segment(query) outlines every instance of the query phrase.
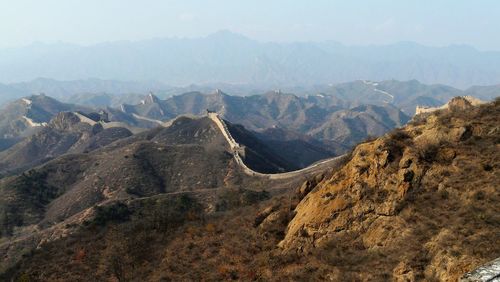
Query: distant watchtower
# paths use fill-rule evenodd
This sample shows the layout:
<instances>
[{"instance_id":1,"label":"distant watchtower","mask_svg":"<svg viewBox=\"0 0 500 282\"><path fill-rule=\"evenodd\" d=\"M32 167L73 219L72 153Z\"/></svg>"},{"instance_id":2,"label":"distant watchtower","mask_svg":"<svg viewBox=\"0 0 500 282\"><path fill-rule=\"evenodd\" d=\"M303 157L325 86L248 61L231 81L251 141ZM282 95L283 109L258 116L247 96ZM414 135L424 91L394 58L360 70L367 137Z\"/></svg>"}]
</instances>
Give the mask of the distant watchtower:
<instances>
[{"instance_id":1,"label":"distant watchtower","mask_svg":"<svg viewBox=\"0 0 500 282\"><path fill-rule=\"evenodd\" d=\"M109 116L107 112L103 110L101 110L97 113L100 115L100 121L107 122L109 122Z\"/></svg>"},{"instance_id":2,"label":"distant watchtower","mask_svg":"<svg viewBox=\"0 0 500 282\"><path fill-rule=\"evenodd\" d=\"M206 115L209 116L212 114L216 114L216 111L211 111L213 110L206 109Z\"/></svg>"}]
</instances>

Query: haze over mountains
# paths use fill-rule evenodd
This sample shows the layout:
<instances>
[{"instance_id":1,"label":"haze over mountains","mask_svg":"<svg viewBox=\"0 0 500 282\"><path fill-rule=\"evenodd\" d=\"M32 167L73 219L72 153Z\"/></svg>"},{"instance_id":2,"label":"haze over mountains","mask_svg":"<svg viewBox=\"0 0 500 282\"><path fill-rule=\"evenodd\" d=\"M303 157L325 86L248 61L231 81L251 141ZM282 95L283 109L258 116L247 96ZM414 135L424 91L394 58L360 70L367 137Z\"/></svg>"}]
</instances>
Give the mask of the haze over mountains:
<instances>
[{"instance_id":1,"label":"haze over mountains","mask_svg":"<svg viewBox=\"0 0 500 282\"><path fill-rule=\"evenodd\" d=\"M123 41L103 43L86 47L62 43L54 44L37 43L25 47L0 50L0 70L2 83L28 81L40 77L48 77L61 80L74 80L92 78L144 81L153 80L172 85L185 85L195 83L217 83L252 84L270 87L299 86L345 82L358 79L381 80L395 79L400 80L416 79L424 83L442 83L463 89L475 85L488 85L500 83L500 52L482 52L468 46L456 45L445 47L429 47L410 42L404 42L383 46L346 46L336 42L303 42L285 43L259 42L228 31L221 31L202 38L189 39L177 38L154 39L134 42Z\"/></svg>"},{"instance_id":2,"label":"haze over mountains","mask_svg":"<svg viewBox=\"0 0 500 282\"><path fill-rule=\"evenodd\" d=\"M105 281L371 281L417 282L421 281L500 282L500 18L500 1L402 1L398 0L300 1L276 0L161 1L108 0L60 1L0 1L0 207L0 282Z\"/></svg>"}]
</instances>

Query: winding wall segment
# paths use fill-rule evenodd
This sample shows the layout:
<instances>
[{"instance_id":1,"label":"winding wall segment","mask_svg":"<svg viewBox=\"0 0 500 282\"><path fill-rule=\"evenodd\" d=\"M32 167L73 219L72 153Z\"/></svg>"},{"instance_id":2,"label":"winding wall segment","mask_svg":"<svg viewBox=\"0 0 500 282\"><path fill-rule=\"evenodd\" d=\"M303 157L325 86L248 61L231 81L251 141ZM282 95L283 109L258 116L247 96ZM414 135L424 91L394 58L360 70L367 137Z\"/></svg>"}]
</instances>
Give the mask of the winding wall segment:
<instances>
[{"instance_id":1,"label":"winding wall segment","mask_svg":"<svg viewBox=\"0 0 500 282\"><path fill-rule=\"evenodd\" d=\"M240 154L244 150L242 146L238 143L234 139L229 131L227 126L225 122L217 113L209 112L208 117L215 123L222 133L229 145L232 151L235 160L238 165L242 168L243 172L248 175L255 176L266 177L270 179L285 179L305 174L322 165L330 164L331 165L341 162L347 155L343 155L318 162L307 167L299 170L284 173L268 174L257 172L248 167L244 162Z\"/></svg>"}]
</instances>

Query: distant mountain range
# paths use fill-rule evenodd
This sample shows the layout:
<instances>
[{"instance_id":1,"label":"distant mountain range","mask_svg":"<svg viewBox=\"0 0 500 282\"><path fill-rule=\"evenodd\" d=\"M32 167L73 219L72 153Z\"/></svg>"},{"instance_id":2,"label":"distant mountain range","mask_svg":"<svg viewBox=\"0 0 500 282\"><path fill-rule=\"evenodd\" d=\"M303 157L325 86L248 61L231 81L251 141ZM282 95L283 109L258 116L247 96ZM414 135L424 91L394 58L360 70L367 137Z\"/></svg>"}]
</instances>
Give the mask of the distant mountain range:
<instances>
[{"instance_id":1,"label":"distant mountain range","mask_svg":"<svg viewBox=\"0 0 500 282\"><path fill-rule=\"evenodd\" d=\"M162 99L191 92L211 93L217 88L233 96L244 96L259 95L267 92L271 89L278 89L285 93L292 93L298 96L317 95L331 95L343 101L345 105L354 106L364 104L370 104L383 105L389 103L401 108L406 114L413 115L416 105L425 106L436 106L444 104L453 97L461 95L471 95L483 100L491 100L500 93L500 85L480 86L474 86L464 90L440 84L425 84L415 80L404 81L390 80L377 81L359 80L331 85L297 86L285 86L272 88L250 84L234 84L220 83L194 84L183 87L173 87L165 84L152 81L147 82L92 79L68 81L62 81L51 79L40 78L26 82L6 84L0 84L0 104L34 94L44 93L63 102L94 107L118 107L122 104L137 104L146 97L147 93L153 92L157 96Z\"/></svg>"},{"instance_id":2,"label":"distant mountain range","mask_svg":"<svg viewBox=\"0 0 500 282\"><path fill-rule=\"evenodd\" d=\"M369 136L377 136L406 123L410 118L392 104L367 105L341 99L333 95L313 95L302 97L277 91L245 97L228 95L219 90L211 94L192 92L163 99L151 94L146 95L138 104L122 104L118 107L81 106L77 104L64 103L46 95L34 95L25 97L7 104L0 112L0 171L6 173L28 168L64 154L89 151L134 133L139 133L157 127L170 127L179 116L195 117L204 116L207 110L216 111L231 124L229 129L248 150L246 159L251 163L261 163L255 167L263 171L287 171L299 169L319 160L344 153L353 145Z\"/></svg>"},{"instance_id":3,"label":"distant mountain range","mask_svg":"<svg viewBox=\"0 0 500 282\"><path fill-rule=\"evenodd\" d=\"M397 126L401 126L407 122L409 117L394 106L390 104L350 107L350 103L330 95L314 95L302 97L277 91L267 93L263 95L257 95L242 97L229 95L219 90L214 93L207 95L197 92L187 93L162 100L151 94L141 103L137 105L122 105L122 111L133 116L166 121L182 114L203 115L207 110L216 111L230 122L240 124L251 130L260 131L275 127L282 128L310 136L331 144L334 148L333 150L339 153L370 135L377 136Z\"/></svg>"},{"instance_id":4,"label":"distant mountain range","mask_svg":"<svg viewBox=\"0 0 500 282\"><path fill-rule=\"evenodd\" d=\"M0 176L7 175L28 169L47 162L64 154L76 154L87 153L109 144L119 139L128 137L135 133L133 140L151 139L161 130L161 140L171 143L193 142L191 135L197 136L203 133L204 128L193 129L183 124L197 117L177 117L165 122L157 119L140 116L112 108L98 109L63 103L44 95L34 95L9 103L0 113ZM327 158L339 153L326 144L310 137L283 129L279 130L288 136L281 138L276 138L273 133L264 132L257 134L249 131L239 125L230 124L230 130L235 133L247 149L246 159L248 166L264 172L273 172L295 170L302 168L316 161ZM281 150L285 146L289 146L295 150ZM176 130L184 128L180 133ZM296 156L293 151L298 152Z\"/></svg>"},{"instance_id":5,"label":"distant mountain range","mask_svg":"<svg viewBox=\"0 0 500 282\"><path fill-rule=\"evenodd\" d=\"M2 82L16 82L32 80L38 77L48 77L64 80L75 80L93 78L128 80L154 80L173 85L216 83L250 84L274 87L326 84L350 81L358 79L381 80L395 79L400 80L416 79L425 83L442 83L461 88L466 88L475 85L488 85L500 83L500 52L482 52L468 46L456 45L445 47L430 47L411 42L405 42L381 46L346 46L334 41L320 42L299 42L287 43L261 42L227 31L221 31L203 38L186 39L182 38L170 38L154 39L134 42L122 41L105 43L89 46L82 46L67 44L35 44L24 47L0 50L0 70Z\"/></svg>"},{"instance_id":6,"label":"distant mountain range","mask_svg":"<svg viewBox=\"0 0 500 282\"><path fill-rule=\"evenodd\" d=\"M231 124L236 136L242 135L240 142L251 151L253 146L269 148L261 154L248 154L248 160L256 157L257 163L272 162L266 166L259 165L265 171L296 170L322 159L344 153L357 143L371 136L378 136L407 123L417 106L439 107L454 96L471 95L488 101L500 93L500 86L474 86L465 91L442 85L427 85L414 80L405 82L392 80L378 82L362 80L330 86L315 87L319 94L307 95L297 95L276 90L259 95L243 96L232 96L218 89L210 94L193 91L162 99L153 94L124 94L128 84L132 90L143 91L148 86L125 82L96 80L65 82L43 79L30 83L12 84L3 88L17 96L31 90L46 89L55 93L71 103L63 102L44 94L27 96L6 104L0 112L0 173L7 173L34 166L63 154L87 151L103 146L119 138L160 126L169 126L177 116L204 116L207 110L216 111ZM63 130L54 126L61 115L68 118L74 114L75 123L87 123ZM80 90L91 91L103 90L115 93L73 94Z\"/></svg>"},{"instance_id":7,"label":"distant mountain range","mask_svg":"<svg viewBox=\"0 0 500 282\"><path fill-rule=\"evenodd\" d=\"M241 96L229 95L220 90L212 91L210 95L197 91L182 92L194 89L207 89L208 86L191 86L184 88L172 88L159 84L96 80L78 81L60 81L45 79L38 79L31 82L4 85L0 90L4 90L7 97L16 98L30 92L45 92L59 99L44 95L29 95L5 105L0 113L0 149L4 150L24 138L39 130L60 112L69 111L89 114L104 111L109 119L108 127L124 127L135 133L160 125L164 125L179 115L204 115L207 109L219 112L229 122L242 125L249 130L261 132L259 136L266 138L264 133L274 131L273 135L282 130L289 136L303 135L296 140L313 138L329 145L329 151L337 155L368 136L378 136L395 127L403 126L414 113L416 106L439 107L455 96L470 95L483 100L491 100L500 93L500 86L474 86L464 91L445 85L426 85L415 80L407 81L388 80L379 82L364 80L359 80L347 83L301 88L293 88L299 95L278 90L270 91L259 95ZM148 88L159 89L160 97L152 93L145 95ZM241 91L251 91L245 86L236 86Z\"/></svg>"}]
</instances>

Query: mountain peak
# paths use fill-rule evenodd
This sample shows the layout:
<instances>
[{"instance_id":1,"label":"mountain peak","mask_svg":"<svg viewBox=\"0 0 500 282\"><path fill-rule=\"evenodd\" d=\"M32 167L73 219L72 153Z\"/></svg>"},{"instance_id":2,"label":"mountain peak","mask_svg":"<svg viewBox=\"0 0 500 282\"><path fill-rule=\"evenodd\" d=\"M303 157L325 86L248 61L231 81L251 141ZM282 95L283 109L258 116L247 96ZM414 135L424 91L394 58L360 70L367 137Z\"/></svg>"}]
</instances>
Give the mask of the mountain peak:
<instances>
[{"instance_id":1,"label":"mountain peak","mask_svg":"<svg viewBox=\"0 0 500 282\"><path fill-rule=\"evenodd\" d=\"M144 101L145 104L151 104L158 103L160 100L157 96L152 93L154 92L150 92L146 97Z\"/></svg>"}]
</instances>

